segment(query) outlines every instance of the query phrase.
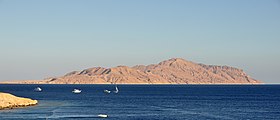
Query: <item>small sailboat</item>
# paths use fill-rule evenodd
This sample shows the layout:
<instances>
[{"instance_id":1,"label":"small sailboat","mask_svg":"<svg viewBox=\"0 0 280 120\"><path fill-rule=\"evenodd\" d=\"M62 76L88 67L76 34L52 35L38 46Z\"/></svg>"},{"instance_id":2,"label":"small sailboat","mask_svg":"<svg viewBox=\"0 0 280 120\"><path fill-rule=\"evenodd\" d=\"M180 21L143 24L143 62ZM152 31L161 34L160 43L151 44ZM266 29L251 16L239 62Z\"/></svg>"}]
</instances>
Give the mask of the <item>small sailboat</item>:
<instances>
[{"instance_id":1,"label":"small sailboat","mask_svg":"<svg viewBox=\"0 0 280 120\"><path fill-rule=\"evenodd\" d=\"M117 86L116 85L114 93L118 93L119 91Z\"/></svg>"},{"instance_id":2,"label":"small sailboat","mask_svg":"<svg viewBox=\"0 0 280 120\"><path fill-rule=\"evenodd\" d=\"M36 87L34 90L34 91L39 92L43 91L42 90L40 87Z\"/></svg>"},{"instance_id":3,"label":"small sailboat","mask_svg":"<svg viewBox=\"0 0 280 120\"><path fill-rule=\"evenodd\" d=\"M105 118L107 118L109 116L105 114L99 114L98 117Z\"/></svg>"},{"instance_id":4,"label":"small sailboat","mask_svg":"<svg viewBox=\"0 0 280 120\"><path fill-rule=\"evenodd\" d=\"M110 93L112 92L108 90L104 90L104 92L109 94Z\"/></svg>"},{"instance_id":5,"label":"small sailboat","mask_svg":"<svg viewBox=\"0 0 280 120\"><path fill-rule=\"evenodd\" d=\"M78 89L75 89L71 92L78 94L79 92L80 94L82 90Z\"/></svg>"}]
</instances>

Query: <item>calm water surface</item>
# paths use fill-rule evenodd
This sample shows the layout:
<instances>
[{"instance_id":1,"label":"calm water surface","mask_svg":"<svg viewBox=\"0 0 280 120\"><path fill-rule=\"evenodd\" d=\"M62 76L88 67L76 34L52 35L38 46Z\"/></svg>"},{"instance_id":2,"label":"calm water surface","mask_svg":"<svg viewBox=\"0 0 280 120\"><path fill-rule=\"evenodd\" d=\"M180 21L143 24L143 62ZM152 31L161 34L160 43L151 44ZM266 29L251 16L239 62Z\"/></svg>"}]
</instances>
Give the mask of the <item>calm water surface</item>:
<instances>
[{"instance_id":1,"label":"calm water surface","mask_svg":"<svg viewBox=\"0 0 280 120\"><path fill-rule=\"evenodd\" d=\"M101 119L96 116L99 114L105 114L109 115L108 120L124 120L143 119L147 120L152 119L191 120L204 119L213 120L217 119L234 120L258 120L271 119L280 120L280 85L118 85L120 92L117 94L113 93L107 94L103 92L104 89L115 90L115 85L2 85L0 87L0 92L7 92L19 96L39 100L39 105L31 107L7 110L0 110L0 119L7 120L64 120L69 120L73 119L80 120L84 120ZM75 88L83 89L81 94L73 94L71 91ZM38 86L42 88L43 92L34 92L33 89Z\"/></svg>"}]
</instances>

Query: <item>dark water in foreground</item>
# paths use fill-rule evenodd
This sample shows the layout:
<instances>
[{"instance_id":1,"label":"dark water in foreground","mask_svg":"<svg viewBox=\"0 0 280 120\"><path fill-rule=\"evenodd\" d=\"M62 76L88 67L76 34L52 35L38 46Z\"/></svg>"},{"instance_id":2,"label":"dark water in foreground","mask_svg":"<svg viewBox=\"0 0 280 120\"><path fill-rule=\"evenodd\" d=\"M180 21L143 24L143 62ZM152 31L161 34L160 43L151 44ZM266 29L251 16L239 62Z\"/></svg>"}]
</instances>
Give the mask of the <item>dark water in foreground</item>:
<instances>
[{"instance_id":1,"label":"dark water in foreground","mask_svg":"<svg viewBox=\"0 0 280 120\"><path fill-rule=\"evenodd\" d=\"M115 85L39 85L40 87L44 90L41 92L34 92L33 90L37 85L0 85L0 91L14 94L18 96L27 97L39 100L39 105L31 107L7 110L0 110L0 119L6 120L24 120L41 119L56 120L60 119L71 120L71 119L84 120L101 119L96 116L99 114L109 114L108 120L119 119L119 120L148 119L176 119L180 120L193 119L220 119L257 120L271 119L280 120L280 85L194 85L117 85L120 91L117 95L113 93L109 94L102 93L104 89L109 89L114 90ZM75 88L83 89L81 94L74 94L71 92Z\"/></svg>"}]
</instances>

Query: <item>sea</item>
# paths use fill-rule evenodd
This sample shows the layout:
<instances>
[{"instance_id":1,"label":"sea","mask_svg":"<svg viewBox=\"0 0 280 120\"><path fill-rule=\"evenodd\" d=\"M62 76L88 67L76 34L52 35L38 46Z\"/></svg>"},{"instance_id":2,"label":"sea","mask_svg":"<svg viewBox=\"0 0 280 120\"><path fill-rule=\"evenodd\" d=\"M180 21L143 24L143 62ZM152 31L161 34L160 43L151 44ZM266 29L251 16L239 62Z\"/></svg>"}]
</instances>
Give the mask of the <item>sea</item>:
<instances>
[{"instance_id":1,"label":"sea","mask_svg":"<svg viewBox=\"0 0 280 120\"><path fill-rule=\"evenodd\" d=\"M104 119L113 120L280 120L280 85L82 85L78 84L72 85L52 85L48 84L44 85L24 84L0 84L0 92L5 92L13 94L17 96L35 99L39 101L38 105L22 108L0 110L0 120L96 120ZM72 92L74 88L83 90L80 94L75 94ZM43 88L40 93L33 90L37 87ZM100 113L101 114L109 115L107 118L99 118ZM117 86L119 90L118 94L113 92ZM105 89L112 91L110 94L104 92Z\"/></svg>"}]
</instances>

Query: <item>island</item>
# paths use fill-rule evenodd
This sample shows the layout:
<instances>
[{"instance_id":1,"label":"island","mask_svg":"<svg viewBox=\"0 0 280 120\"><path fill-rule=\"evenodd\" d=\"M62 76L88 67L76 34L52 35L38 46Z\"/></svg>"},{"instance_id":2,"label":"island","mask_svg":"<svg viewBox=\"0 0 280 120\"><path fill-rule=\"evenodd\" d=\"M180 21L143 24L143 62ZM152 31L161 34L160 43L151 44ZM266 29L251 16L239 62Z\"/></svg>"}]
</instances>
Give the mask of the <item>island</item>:
<instances>
[{"instance_id":1,"label":"island","mask_svg":"<svg viewBox=\"0 0 280 120\"><path fill-rule=\"evenodd\" d=\"M52 77L42 80L32 80L26 81L10 82L16 84L75 84L260 84L261 81L254 79L248 75L241 69L229 66L207 65L190 61L180 58L173 58L161 62L157 64L143 65L137 65L132 67L124 66L119 66L110 68L98 67L94 67L86 69L80 71L76 71L70 72L60 77Z\"/></svg>"},{"instance_id":2,"label":"island","mask_svg":"<svg viewBox=\"0 0 280 120\"><path fill-rule=\"evenodd\" d=\"M36 100L34 100L27 98L18 97L8 93L4 93L0 92L0 110L5 109L10 109L22 107L31 106L35 105L39 102Z\"/></svg>"}]
</instances>

